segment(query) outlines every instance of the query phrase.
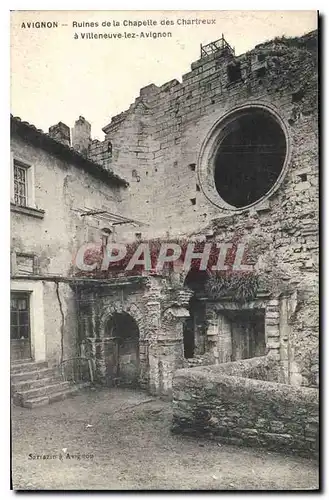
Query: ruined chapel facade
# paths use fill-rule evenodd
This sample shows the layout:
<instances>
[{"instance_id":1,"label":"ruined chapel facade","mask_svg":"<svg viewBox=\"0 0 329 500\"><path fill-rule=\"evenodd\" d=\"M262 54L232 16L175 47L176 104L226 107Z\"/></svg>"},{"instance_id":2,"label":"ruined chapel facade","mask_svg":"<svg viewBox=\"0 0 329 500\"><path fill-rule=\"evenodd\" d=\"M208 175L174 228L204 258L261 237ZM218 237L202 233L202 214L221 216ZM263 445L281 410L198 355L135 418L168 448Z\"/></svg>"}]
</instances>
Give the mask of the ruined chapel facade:
<instances>
[{"instance_id":1,"label":"ruined chapel facade","mask_svg":"<svg viewBox=\"0 0 329 500\"><path fill-rule=\"evenodd\" d=\"M65 316L62 307L53 312L51 324L58 313L60 319L54 329L59 343L47 339L47 321L43 325L46 348L40 359L59 364L54 352L61 347L63 356L84 356L92 360L95 377L99 382L137 384L155 394L170 395L173 371L186 365L220 363L266 355L276 360L281 383L316 387L318 383L318 189L317 33L313 32L298 38L280 38L258 45L248 53L237 56L224 38L201 48L201 55L182 80L144 87L129 109L114 117L104 128L105 141L91 140L89 123L80 116L72 132L62 123L48 131L53 140L72 150L70 161L87 162L74 183L63 167L58 177L58 203L65 194L67 227L72 229L65 248L72 255L86 240L104 243L109 241L132 242L158 239L168 241L182 238L214 243L238 241L244 243L255 265L257 285L243 301L231 286L214 295L207 284L209 276L188 274L182 270L171 275L165 273L128 277L123 275L96 279L81 276L64 256L55 273L50 271L52 257L42 245L43 235L39 240L44 268L30 273L28 283L35 281L49 288L52 278L65 289ZM14 232L13 237L22 247L20 252L27 255L26 242ZM18 290L23 279L17 272L12 280ZM33 151L42 148L41 139L33 141ZM85 180L96 176L97 184ZM54 152L59 159L65 150ZM23 218L17 210L13 217ZM78 202L74 190L81 194Z\"/></svg>"}]
</instances>

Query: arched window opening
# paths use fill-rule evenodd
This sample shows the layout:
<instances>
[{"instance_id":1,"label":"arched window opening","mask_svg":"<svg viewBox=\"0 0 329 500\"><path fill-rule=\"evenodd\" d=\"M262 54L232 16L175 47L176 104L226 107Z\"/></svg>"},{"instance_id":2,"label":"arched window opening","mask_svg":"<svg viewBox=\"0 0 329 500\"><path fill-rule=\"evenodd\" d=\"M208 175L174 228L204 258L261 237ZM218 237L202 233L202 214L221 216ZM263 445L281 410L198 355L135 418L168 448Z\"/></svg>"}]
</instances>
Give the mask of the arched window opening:
<instances>
[{"instance_id":1,"label":"arched window opening","mask_svg":"<svg viewBox=\"0 0 329 500\"><path fill-rule=\"evenodd\" d=\"M183 285L189 288L196 293L202 295L205 289L205 285L207 280L209 276L207 272L208 271L202 271L195 269L191 269L188 273L186 277Z\"/></svg>"}]
</instances>

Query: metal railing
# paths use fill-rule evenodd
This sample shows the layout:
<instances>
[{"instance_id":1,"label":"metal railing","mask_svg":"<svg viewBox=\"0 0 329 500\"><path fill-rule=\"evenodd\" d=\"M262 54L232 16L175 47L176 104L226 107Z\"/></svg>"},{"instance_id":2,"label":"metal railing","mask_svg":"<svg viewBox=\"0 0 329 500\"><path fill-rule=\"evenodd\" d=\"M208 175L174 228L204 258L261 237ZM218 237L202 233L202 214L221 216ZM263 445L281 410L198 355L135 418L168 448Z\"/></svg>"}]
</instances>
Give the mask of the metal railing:
<instances>
[{"instance_id":1,"label":"metal railing","mask_svg":"<svg viewBox=\"0 0 329 500\"><path fill-rule=\"evenodd\" d=\"M94 369L93 362L90 358L82 357L72 357L74 358L69 358L62 361L59 366L60 373L64 381L68 381L76 383L81 382L87 382L94 383Z\"/></svg>"},{"instance_id":2,"label":"metal railing","mask_svg":"<svg viewBox=\"0 0 329 500\"><path fill-rule=\"evenodd\" d=\"M200 44L200 57L203 58L208 56L216 52L225 50L234 56L235 54L235 49L231 47L227 41L225 39L223 34L222 37L219 39L208 44L204 45Z\"/></svg>"}]
</instances>

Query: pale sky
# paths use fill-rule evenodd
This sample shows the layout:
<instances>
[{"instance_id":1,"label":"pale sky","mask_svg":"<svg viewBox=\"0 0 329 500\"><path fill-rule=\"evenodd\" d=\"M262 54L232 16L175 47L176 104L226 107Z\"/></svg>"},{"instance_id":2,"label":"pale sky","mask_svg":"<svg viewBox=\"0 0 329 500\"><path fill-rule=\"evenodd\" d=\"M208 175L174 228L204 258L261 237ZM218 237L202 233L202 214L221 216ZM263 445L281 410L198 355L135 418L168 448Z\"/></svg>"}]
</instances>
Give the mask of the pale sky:
<instances>
[{"instance_id":1,"label":"pale sky","mask_svg":"<svg viewBox=\"0 0 329 500\"><path fill-rule=\"evenodd\" d=\"M52 125L61 121L72 127L76 119L82 114L92 125L92 137L102 139L104 135L101 129L110 122L111 117L127 109L139 94L139 89L151 83L160 85L175 78L181 81L182 75L190 70L190 64L199 58L200 43L205 44L220 38L222 33L238 55L251 49L257 44L278 36L299 36L317 28L317 11L125 11L17 11L11 13L11 112L45 131ZM142 33L171 31L172 38L152 38L92 40L80 38L80 33ZM58 21L60 27L51 29L31 28L22 28L22 22ZM176 23L182 19L216 19L215 24L181 26ZM157 21L158 26L124 27L123 20ZM75 22L99 22L99 27L74 28L71 23ZM161 20L175 21L175 25L163 26L159 24ZM101 27L103 21L111 21L111 27ZM74 39L75 32L79 35L79 39ZM114 19L120 26L113 26Z\"/></svg>"}]
</instances>

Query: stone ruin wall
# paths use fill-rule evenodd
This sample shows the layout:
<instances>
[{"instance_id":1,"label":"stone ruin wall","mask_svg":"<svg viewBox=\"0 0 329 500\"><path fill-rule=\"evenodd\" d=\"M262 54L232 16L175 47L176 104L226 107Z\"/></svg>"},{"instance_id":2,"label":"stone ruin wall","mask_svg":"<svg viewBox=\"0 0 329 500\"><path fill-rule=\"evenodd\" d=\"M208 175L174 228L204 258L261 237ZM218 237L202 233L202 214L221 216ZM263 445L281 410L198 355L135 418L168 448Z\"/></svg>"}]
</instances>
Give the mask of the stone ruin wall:
<instances>
[{"instance_id":1,"label":"stone ruin wall","mask_svg":"<svg viewBox=\"0 0 329 500\"><path fill-rule=\"evenodd\" d=\"M172 289L164 278L159 276L153 277L142 277L117 280L117 282L89 285L87 283L79 285L76 291L79 322L79 334L80 351L92 359L94 364L95 382L109 386L113 386L113 377L111 371L112 356L111 351L113 347L112 340L106 336L106 322L116 313L130 315L137 324L139 337L139 376L138 385L152 394L156 394L166 398L171 398L173 372L183 367L183 323L188 314L188 302L191 294L183 290Z\"/></svg>"},{"instance_id":2,"label":"stone ruin wall","mask_svg":"<svg viewBox=\"0 0 329 500\"><path fill-rule=\"evenodd\" d=\"M318 426L319 421L318 395L316 390L311 388L297 387L276 383L276 366L265 356L216 366L178 370L175 374L173 384L173 422L172 431L200 437L205 437L230 444L264 447L271 450L280 451L307 456L317 456L319 444Z\"/></svg>"},{"instance_id":3,"label":"stone ruin wall","mask_svg":"<svg viewBox=\"0 0 329 500\"><path fill-rule=\"evenodd\" d=\"M301 385L317 385L318 371L318 178L317 57L316 32L294 39L279 39L259 45L251 51L236 58L240 64L242 80L233 84L228 81L227 66L235 57L219 52L201 59L192 64L191 71L184 75L180 84L176 79L159 87L152 84L142 89L139 96L128 110L113 118L104 129L106 137L104 142L92 141L88 155L129 180L130 185L120 204L122 211L150 225L138 228L144 238L184 236L192 234L228 242L237 234L259 257L259 274L275 300L282 294L298 293L295 310L291 318L290 353ZM240 213L235 213L219 208L208 201L198 183L199 156L202 145L211 127L232 109L254 103L266 106L278 114L285 125L288 137L290 159L286 173L277 191L264 202ZM133 240L137 228L126 228L122 236Z\"/></svg>"},{"instance_id":4,"label":"stone ruin wall","mask_svg":"<svg viewBox=\"0 0 329 500\"><path fill-rule=\"evenodd\" d=\"M202 144L212 125L233 108L255 102L273 107L288 125L292 154L290 165L283 184L271 203L271 219L275 213L282 219L287 220L285 216L288 210L291 215L307 214L306 207L301 207L302 203L315 201L317 169L317 92L316 55L314 51L314 39L316 35L312 34L294 43L283 40L269 42L258 46L253 50L236 58L241 64L242 81L234 83L228 83L227 66L232 60L233 56L217 53L194 62L191 71L183 76L182 83L174 80L159 87L152 84L142 89L139 96L129 109L112 118L110 124L104 127L105 141L92 140L88 155L121 175L130 183L124 204L133 210L136 218L149 223L152 236L164 236L168 231L171 236L188 233L205 227L212 219L223 217L223 211L213 206L197 188L197 171L191 169L197 165ZM265 56L264 62L257 64L257 57L261 54ZM304 173L309 178L305 182L299 177ZM259 78L258 71L263 68L266 73ZM189 202L196 197L196 206ZM113 145L108 155L109 141ZM304 95L298 100L302 88ZM277 212L277 207L282 207L282 212Z\"/></svg>"}]
</instances>

